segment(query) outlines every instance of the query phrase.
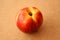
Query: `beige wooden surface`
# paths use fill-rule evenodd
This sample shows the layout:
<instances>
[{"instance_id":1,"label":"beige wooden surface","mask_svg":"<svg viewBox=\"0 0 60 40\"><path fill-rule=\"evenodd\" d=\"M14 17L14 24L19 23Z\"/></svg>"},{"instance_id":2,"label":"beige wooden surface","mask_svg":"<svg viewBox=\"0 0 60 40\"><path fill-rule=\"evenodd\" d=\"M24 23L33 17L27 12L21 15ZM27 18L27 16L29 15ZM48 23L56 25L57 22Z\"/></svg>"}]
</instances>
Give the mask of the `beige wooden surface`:
<instances>
[{"instance_id":1,"label":"beige wooden surface","mask_svg":"<svg viewBox=\"0 0 60 40\"><path fill-rule=\"evenodd\" d=\"M0 0L0 40L60 40L60 0ZM44 20L44 21L41 27L38 32L37 32L33 34L26 34L21 32L17 27L15 21L16 23L15 18L17 13L20 9L25 7L29 7L30 6L34 6L38 8L42 13Z\"/></svg>"}]
</instances>

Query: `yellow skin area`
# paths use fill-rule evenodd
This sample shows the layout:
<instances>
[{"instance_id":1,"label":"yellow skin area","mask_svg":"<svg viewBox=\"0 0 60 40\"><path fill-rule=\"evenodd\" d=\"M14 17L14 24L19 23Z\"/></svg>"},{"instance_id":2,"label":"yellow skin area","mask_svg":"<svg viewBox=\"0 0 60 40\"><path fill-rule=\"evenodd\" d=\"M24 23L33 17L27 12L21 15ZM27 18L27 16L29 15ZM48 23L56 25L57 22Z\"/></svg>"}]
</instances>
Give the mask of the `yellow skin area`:
<instances>
[{"instance_id":1,"label":"yellow skin area","mask_svg":"<svg viewBox=\"0 0 60 40\"><path fill-rule=\"evenodd\" d=\"M28 12L27 11L23 12L26 13L26 17L27 16L25 20L29 19L27 18L32 18L36 23L36 19L34 18L36 13L40 11L37 9L32 8L34 7L28 7L30 12L34 15L32 16L28 15ZM20 10L16 16L16 22L18 18L18 16L21 12Z\"/></svg>"}]
</instances>

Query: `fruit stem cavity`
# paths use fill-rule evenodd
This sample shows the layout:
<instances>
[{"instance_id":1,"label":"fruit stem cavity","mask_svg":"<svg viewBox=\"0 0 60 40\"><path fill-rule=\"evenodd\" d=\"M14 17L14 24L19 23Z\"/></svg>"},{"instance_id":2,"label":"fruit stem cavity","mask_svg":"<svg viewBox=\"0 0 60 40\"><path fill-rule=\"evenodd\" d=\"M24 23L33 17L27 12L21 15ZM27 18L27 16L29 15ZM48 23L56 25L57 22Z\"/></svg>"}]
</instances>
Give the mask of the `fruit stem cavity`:
<instances>
[{"instance_id":1,"label":"fruit stem cavity","mask_svg":"<svg viewBox=\"0 0 60 40\"><path fill-rule=\"evenodd\" d=\"M32 14L33 13L29 12L29 15L32 16Z\"/></svg>"}]
</instances>

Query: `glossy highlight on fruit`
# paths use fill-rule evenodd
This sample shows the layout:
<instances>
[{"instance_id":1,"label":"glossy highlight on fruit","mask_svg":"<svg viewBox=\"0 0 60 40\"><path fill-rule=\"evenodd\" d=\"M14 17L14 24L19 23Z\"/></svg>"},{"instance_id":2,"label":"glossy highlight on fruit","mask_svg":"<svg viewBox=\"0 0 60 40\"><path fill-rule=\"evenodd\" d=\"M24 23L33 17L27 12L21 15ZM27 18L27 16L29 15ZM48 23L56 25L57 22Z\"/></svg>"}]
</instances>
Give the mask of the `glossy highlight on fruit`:
<instances>
[{"instance_id":1,"label":"glossy highlight on fruit","mask_svg":"<svg viewBox=\"0 0 60 40\"><path fill-rule=\"evenodd\" d=\"M40 10L35 7L26 7L24 8L19 11L17 16L16 17L16 24L17 26L22 32L29 33L36 31L40 28L43 22L43 18L42 13L39 11Z\"/></svg>"}]
</instances>

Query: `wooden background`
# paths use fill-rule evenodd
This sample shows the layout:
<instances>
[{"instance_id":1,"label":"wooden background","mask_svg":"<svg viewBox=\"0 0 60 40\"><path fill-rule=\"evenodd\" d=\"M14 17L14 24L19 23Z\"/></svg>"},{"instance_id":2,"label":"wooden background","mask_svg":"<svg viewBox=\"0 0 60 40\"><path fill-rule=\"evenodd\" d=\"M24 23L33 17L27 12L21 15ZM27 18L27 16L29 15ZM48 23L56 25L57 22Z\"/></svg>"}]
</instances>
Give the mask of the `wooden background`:
<instances>
[{"instance_id":1,"label":"wooden background","mask_svg":"<svg viewBox=\"0 0 60 40\"><path fill-rule=\"evenodd\" d=\"M60 40L60 0L0 0L0 40ZM17 27L15 22L16 22L15 18L18 11L21 9L25 7L29 7L30 6L34 6L38 8L42 13L44 20L44 21L41 27L38 32L37 32L33 34L26 34L20 31Z\"/></svg>"}]
</instances>

